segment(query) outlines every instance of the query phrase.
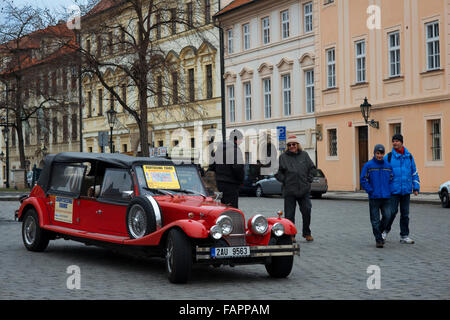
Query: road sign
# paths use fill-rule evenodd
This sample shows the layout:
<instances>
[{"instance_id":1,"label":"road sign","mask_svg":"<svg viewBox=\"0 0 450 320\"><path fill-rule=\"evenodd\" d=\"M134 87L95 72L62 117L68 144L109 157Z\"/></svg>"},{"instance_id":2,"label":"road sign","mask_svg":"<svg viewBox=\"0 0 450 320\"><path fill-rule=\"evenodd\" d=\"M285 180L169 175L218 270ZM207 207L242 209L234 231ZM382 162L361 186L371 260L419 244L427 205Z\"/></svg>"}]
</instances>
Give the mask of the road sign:
<instances>
[{"instance_id":1,"label":"road sign","mask_svg":"<svg viewBox=\"0 0 450 320\"><path fill-rule=\"evenodd\" d=\"M104 147L109 145L109 135L108 131L99 131L98 134L98 141L99 147Z\"/></svg>"},{"instance_id":2,"label":"road sign","mask_svg":"<svg viewBox=\"0 0 450 320\"><path fill-rule=\"evenodd\" d=\"M284 151L286 148L286 126L277 126L277 133L279 149L280 151Z\"/></svg>"}]
</instances>

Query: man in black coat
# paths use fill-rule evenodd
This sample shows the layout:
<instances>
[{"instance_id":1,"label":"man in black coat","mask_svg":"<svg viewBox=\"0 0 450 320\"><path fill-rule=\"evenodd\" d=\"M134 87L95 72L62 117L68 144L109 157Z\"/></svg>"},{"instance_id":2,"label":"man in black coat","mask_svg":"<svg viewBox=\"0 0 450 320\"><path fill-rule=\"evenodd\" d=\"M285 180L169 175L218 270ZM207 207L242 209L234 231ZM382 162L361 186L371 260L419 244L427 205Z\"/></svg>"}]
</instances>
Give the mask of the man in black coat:
<instances>
[{"instance_id":1,"label":"man in black coat","mask_svg":"<svg viewBox=\"0 0 450 320\"><path fill-rule=\"evenodd\" d=\"M299 142L295 135L290 135L286 141L287 147L287 151L280 155L278 172L276 173L275 178L282 183L282 191L284 199L285 217L295 223L295 217L296 203L298 203L301 211L303 223L303 237L308 241L313 241L310 228L311 214L311 210L312 206L310 198L310 194L311 184L313 180L315 167L307 152L303 151Z\"/></svg>"},{"instance_id":2,"label":"man in black coat","mask_svg":"<svg viewBox=\"0 0 450 320\"><path fill-rule=\"evenodd\" d=\"M211 165L209 170L214 171L218 190L223 193L221 201L224 204L230 205L238 209L239 186L243 183L245 174L244 171L244 163L242 153L238 145L243 141L243 136L241 132L237 130L233 130L230 135L230 140L219 144L215 153L215 163Z\"/></svg>"}]
</instances>

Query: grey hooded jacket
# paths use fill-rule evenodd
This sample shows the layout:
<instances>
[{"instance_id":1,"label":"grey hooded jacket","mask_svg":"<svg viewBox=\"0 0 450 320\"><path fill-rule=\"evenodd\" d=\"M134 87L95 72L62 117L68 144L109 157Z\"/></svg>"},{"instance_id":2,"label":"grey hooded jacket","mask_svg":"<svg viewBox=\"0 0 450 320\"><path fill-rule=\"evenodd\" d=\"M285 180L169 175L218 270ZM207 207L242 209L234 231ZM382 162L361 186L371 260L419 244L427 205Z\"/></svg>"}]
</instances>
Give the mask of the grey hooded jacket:
<instances>
[{"instance_id":1,"label":"grey hooded jacket","mask_svg":"<svg viewBox=\"0 0 450 320\"><path fill-rule=\"evenodd\" d=\"M275 175L275 178L282 183L282 188L283 196L291 196L302 197L309 193L311 188L311 184L313 180L315 167L307 152L300 150L296 153L287 151L280 155L279 160L279 167L278 171Z\"/></svg>"}]
</instances>

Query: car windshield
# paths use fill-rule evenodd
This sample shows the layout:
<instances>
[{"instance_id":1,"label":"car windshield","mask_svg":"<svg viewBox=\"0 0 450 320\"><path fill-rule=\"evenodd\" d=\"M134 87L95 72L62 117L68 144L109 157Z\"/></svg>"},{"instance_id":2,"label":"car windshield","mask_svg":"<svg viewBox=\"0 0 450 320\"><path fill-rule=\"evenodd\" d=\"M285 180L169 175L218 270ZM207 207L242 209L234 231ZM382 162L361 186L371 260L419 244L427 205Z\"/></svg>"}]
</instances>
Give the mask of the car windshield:
<instances>
[{"instance_id":1,"label":"car windshield","mask_svg":"<svg viewBox=\"0 0 450 320\"><path fill-rule=\"evenodd\" d=\"M202 196L206 194L205 190L196 166L190 165L181 165L177 166L169 165L153 165L149 164L136 167L136 174L140 185L145 192L148 192L154 195L165 194L185 194L200 195Z\"/></svg>"},{"instance_id":2,"label":"car windshield","mask_svg":"<svg viewBox=\"0 0 450 320\"><path fill-rule=\"evenodd\" d=\"M315 169L317 170L314 170L314 177L324 177L324 176L323 172L319 169Z\"/></svg>"}]
</instances>

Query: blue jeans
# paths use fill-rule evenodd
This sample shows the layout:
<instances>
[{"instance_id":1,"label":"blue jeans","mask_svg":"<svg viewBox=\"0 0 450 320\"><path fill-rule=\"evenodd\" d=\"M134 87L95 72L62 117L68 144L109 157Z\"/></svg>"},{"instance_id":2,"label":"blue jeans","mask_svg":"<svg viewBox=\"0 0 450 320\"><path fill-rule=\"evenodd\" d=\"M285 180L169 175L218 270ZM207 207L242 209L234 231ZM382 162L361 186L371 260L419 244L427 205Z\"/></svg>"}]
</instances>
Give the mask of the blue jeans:
<instances>
[{"instance_id":1,"label":"blue jeans","mask_svg":"<svg viewBox=\"0 0 450 320\"><path fill-rule=\"evenodd\" d=\"M391 218L390 199L369 199L370 219L372 225L373 233L375 237L376 242L383 242L382 236L382 232L385 231L387 224L390 222ZM380 218L380 210L381 212L381 221Z\"/></svg>"},{"instance_id":2,"label":"blue jeans","mask_svg":"<svg viewBox=\"0 0 450 320\"><path fill-rule=\"evenodd\" d=\"M391 204L391 218L389 223L386 225L386 231L390 232L392 224L398 212L398 208L400 204L400 236L405 237L409 236L409 214L410 194L400 195L396 195L392 195L390 200Z\"/></svg>"}]
</instances>

